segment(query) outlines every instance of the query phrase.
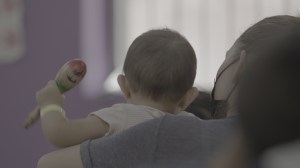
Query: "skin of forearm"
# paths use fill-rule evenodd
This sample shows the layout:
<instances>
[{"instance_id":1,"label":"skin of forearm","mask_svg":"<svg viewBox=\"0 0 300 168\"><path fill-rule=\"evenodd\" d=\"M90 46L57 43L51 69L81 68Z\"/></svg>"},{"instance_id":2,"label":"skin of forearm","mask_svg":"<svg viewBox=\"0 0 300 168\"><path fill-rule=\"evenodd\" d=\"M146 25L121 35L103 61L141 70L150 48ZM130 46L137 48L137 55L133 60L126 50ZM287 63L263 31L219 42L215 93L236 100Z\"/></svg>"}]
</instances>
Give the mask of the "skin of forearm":
<instances>
[{"instance_id":1,"label":"skin of forearm","mask_svg":"<svg viewBox=\"0 0 300 168\"><path fill-rule=\"evenodd\" d=\"M42 129L44 134L50 143L56 146L61 147L66 147L79 144L85 141L85 140L97 138L104 136L108 129L108 125L102 120L94 116L82 119L72 120L67 119L59 112L54 111L48 113L41 117Z\"/></svg>"}]
</instances>

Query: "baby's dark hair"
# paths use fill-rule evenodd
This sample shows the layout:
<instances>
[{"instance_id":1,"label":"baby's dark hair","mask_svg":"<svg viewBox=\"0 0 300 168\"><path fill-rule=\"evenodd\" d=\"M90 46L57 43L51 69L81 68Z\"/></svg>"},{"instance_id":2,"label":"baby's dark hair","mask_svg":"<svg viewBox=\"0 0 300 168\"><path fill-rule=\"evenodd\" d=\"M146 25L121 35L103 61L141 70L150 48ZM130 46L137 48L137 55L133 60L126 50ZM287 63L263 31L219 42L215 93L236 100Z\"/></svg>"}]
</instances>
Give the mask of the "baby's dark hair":
<instances>
[{"instance_id":1,"label":"baby's dark hair","mask_svg":"<svg viewBox=\"0 0 300 168\"><path fill-rule=\"evenodd\" d=\"M182 35L175 31L166 28L164 29L157 29L146 32L136 38L131 45L128 50L124 64L123 70L126 77L133 92L138 92L154 100L164 100L172 102L178 101L193 85L196 73L196 55L190 43Z\"/></svg>"}]
</instances>

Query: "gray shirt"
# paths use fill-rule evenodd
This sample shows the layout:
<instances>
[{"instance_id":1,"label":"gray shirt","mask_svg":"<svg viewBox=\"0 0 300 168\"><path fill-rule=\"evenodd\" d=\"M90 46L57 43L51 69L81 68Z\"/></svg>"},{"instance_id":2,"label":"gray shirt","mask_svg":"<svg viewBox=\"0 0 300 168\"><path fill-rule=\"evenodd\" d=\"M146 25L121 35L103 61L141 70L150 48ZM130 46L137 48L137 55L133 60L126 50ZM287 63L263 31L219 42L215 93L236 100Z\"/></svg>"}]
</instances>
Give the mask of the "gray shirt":
<instances>
[{"instance_id":1,"label":"gray shirt","mask_svg":"<svg viewBox=\"0 0 300 168\"><path fill-rule=\"evenodd\" d=\"M93 140L87 141L81 144L80 152L82 161L85 168L115 168L156 167L206 167L208 162L217 150L234 131L235 119L209 120L202 120L195 117L165 115L165 116L142 123L117 134Z\"/></svg>"}]
</instances>

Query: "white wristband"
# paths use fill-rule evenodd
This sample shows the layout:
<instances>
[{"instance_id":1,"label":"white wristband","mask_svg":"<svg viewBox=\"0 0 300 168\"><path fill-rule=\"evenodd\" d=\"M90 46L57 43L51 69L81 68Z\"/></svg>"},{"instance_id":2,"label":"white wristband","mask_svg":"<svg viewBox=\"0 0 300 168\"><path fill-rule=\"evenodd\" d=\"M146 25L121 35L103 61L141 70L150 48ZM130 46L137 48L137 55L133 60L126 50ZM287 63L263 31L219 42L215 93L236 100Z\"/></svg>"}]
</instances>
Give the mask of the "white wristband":
<instances>
[{"instance_id":1,"label":"white wristband","mask_svg":"<svg viewBox=\"0 0 300 168\"><path fill-rule=\"evenodd\" d=\"M62 107L56 104L50 104L48 105L47 105L41 109L40 110L40 116L42 117L46 115L47 113L52 112L58 112L62 114L64 116L65 116L65 112L62 108Z\"/></svg>"}]
</instances>

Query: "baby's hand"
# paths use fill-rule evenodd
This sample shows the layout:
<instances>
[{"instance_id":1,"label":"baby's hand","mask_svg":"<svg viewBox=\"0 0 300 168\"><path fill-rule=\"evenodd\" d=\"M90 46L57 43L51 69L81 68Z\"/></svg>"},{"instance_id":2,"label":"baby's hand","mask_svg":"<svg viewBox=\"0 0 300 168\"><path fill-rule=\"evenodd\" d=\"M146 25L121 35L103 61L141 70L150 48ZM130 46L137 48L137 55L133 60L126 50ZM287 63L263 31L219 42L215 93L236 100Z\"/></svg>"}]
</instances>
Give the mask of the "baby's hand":
<instances>
[{"instance_id":1,"label":"baby's hand","mask_svg":"<svg viewBox=\"0 0 300 168\"><path fill-rule=\"evenodd\" d=\"M46 105L50 104L54 104L61 105L63 103L64 99L64 97L60 92L55 81L54 80L50 80L45 87L40 90L36 93L36 99L39 107L42 108Z\"/></svg>"},{"instance_id":2,"label":"baby's hand","mask_svg":"<svg viewBox=\"0 0 300 168\"><path fill-rule=\"evenodd\" d=\"M64 99L64 97L60 92L57 86L55 81L51 80L52 81L49 81L47 85L36 93L36 98L38 105L29 115L26 119L24 125L25 128L28 128L36 122L40 117L40 108L44 107L46 105L51 104L55 104L60 105L63 103Z\"/></svg>"}]
</instances>

